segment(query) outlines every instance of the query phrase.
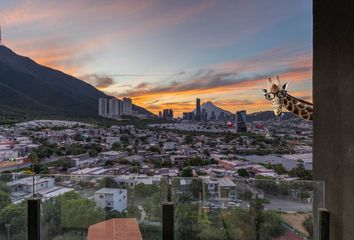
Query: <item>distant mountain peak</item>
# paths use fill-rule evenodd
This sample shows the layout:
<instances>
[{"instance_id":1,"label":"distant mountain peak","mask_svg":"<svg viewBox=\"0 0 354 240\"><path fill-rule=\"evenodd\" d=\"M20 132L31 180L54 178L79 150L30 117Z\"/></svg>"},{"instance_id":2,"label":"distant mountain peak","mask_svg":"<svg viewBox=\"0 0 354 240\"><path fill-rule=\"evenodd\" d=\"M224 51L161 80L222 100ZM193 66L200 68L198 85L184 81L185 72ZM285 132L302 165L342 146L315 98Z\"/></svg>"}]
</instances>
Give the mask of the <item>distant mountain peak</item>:
<instances>
[{"instance_id":1,"label":"distant mountain peak","mask_svg":"<svg viewBox=\"0 0 354 240\"><path fill-rule=\"evenodd\" d=\"M204 108L207 113L208 119L208 120L214 115L217 119L219 115L220 117L220 113L223 113L225 117L230 116L228 117L232 116L232 113L217 106L211 101L208 101L201 104L201 109L203 110ZM196 113L196 109L194 109L193 112Z\"/></svg>"}]
</instances>

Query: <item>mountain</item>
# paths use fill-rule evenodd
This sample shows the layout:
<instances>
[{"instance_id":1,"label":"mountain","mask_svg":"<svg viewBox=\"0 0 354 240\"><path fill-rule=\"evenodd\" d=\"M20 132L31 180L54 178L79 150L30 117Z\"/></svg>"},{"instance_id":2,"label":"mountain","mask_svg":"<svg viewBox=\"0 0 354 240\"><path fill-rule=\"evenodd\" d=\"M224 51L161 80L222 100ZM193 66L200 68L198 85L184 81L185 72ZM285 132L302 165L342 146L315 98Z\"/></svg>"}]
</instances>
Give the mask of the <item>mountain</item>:
<instances>
[{"instance_id":1,"label":"mountain","mask_svg":"<svg viewBox=\"0 0 354 240\"><path fill-rule=\"evenodd\" d=\"M220 113L224 113L225 118L228 118L232 116L233 115L232 113L217 106L210 101L209 101L202 104L201 107L202 110L205 109L208 115L208 121L214 112L214 114L216 117L217 119L220 115ZM196 112L196 110L193 111Z\"/></svg>"},{"instance_id":2,"label":"mountain","mask_svg":"<svg viewBox=\"0 0 354 240\"><path fill-rule=\"evenodd\" d=\"M98 98L103 97L110 97L89 84L81 80L57 70L44 66L38 64L29 58L17 54L10 49L4 46L0 46L0 110L6 111L25 112L32 114L64 115L79 116L97 116L98 112ZM138 106L134 105L133 110L146 114L152 114L145 109Z\"/></svg>"},{"instance_id":3,"label":"mountain","mask_svg":"<svg viewBox=\"0 0 354 240\"><path fill-rule=\"evenodd\" d=\"M261 111L263 112L258 112L252 113L247 115L247 120L248 122L261 121L265 121L272 120L277 118L274 113L273 111ZM286 120L295 118L299 118L292 113L288 112L284 112L282 117L281 118L282 120Z\"/></svg>"}]
</instances>

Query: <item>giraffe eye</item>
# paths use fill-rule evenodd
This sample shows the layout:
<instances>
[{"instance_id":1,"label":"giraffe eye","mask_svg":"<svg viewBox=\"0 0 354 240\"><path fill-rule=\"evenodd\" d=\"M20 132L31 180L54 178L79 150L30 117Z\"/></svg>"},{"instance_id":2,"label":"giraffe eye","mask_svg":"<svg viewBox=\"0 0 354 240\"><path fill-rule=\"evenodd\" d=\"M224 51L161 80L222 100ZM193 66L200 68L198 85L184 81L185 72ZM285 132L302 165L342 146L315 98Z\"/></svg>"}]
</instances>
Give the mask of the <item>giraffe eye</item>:
<instances>
[{"instance_id":1,"label":"giraffe eye","mask_svg":"<svg viewBox=\"0 0 354 240\"><path fill-rule=\"evenodd\" d=\"M284 98L286 96L287 92L288 91L282 90L278 92L277 91L277 96L280 98Z\"/></svg>"},{"instance_id":2,"label":"giraffe eye","mask_svg":"<svg viewBox=\"0 0 354 240\"><path fill-rule=\"evenodd\" d=\"M275 94L270 92L271 93L267 93L266 92L265 97L267 100L271 100L275 98Z\"/></svg>"}]
</instances>

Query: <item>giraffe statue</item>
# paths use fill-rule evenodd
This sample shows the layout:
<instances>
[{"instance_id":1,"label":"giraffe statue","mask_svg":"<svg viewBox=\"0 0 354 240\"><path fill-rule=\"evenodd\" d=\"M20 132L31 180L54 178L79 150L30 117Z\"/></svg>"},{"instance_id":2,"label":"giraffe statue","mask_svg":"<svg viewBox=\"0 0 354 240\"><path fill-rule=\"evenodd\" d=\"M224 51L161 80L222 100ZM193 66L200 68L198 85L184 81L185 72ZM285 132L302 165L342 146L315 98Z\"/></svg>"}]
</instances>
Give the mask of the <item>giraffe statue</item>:
<instances>
[{"instance_id":1,"label":"giraffe statue","mask_svg":"<svg viewBox=\"0 0 354 240\"><path fill-rule=\"evenodd\" d=\"M313 120L313 104L307 101L300 99L294 97L287 93L288 84L286 83L282 85L279 80L279 76L278 75L276 81L272 81L270 77L268 84L268 89L263 89L264 95L267 100L271 101L274 112L276 116L281 116L283 112L283 108L284 108L306 120Z\"/></svg>"}]
</instances>

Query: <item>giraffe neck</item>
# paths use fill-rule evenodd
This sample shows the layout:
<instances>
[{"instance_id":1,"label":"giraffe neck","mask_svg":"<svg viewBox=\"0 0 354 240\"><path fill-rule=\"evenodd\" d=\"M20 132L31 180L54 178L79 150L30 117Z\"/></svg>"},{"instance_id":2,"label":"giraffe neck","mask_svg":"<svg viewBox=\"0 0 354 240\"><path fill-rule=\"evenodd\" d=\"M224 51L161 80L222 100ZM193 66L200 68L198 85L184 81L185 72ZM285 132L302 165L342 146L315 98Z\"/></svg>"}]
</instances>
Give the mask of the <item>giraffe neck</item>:
<instances>
[{"instance_id":1,"label":"giraffe neck","mask_svg":"<svg viewBox=\"0 0 354 240\"><path fill-rule=\"evenodd\" d=\"M304 100L296 98L288 94L287 94L285 98L283 99L284 107L289 111L299 116L304 119L309 120L313 120L313 104Z\"/></svg>"}]
</instances>

